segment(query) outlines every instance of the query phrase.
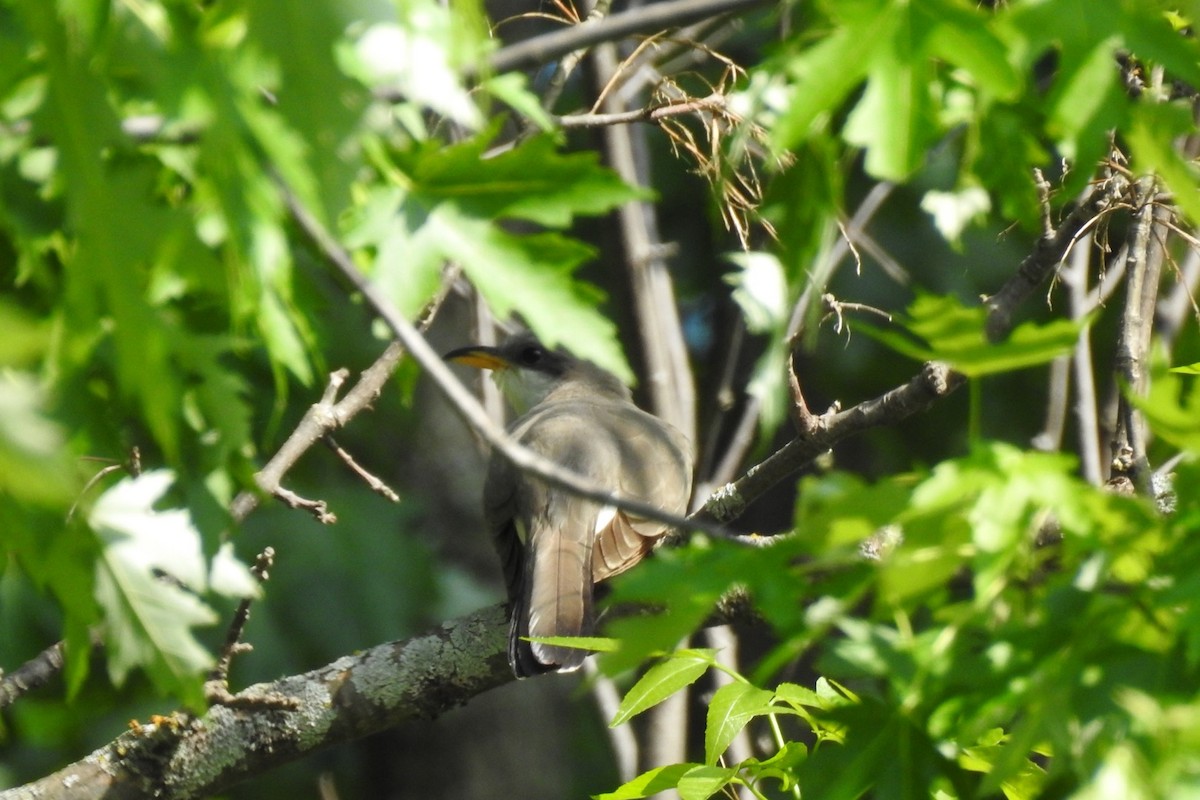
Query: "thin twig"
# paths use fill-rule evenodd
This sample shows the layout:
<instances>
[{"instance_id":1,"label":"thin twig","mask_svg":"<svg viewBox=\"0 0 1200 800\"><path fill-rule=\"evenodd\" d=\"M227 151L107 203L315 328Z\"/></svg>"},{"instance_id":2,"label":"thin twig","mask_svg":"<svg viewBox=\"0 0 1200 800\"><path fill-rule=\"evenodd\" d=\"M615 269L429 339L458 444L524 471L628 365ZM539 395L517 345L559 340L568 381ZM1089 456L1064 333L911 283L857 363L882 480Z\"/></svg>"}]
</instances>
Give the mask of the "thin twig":
<instances>
[{"instance_id":1,"label":"thin twig","mask_svg":"<svg viewBox=\"0 0 1200 800\"><path fill-rule=\"evenodd\" d=\"M1196 288L1200 283L1200 250L1193 246L1188 252L1182 265L1177 265L1172 261L1177 280L1172 290L1158 305L1156 314L1157 322L1155 327L1164 343L1169 349L1182 329L1190 311L1193 320L1200 320L1200 310L1195 297Z\"/></svg>"},{"instance_id":2,"label":"thin twig","mask_svg":"<svg viewBox=\"0 0 1200 800\"><path fill-rule=\"evenodd\" d=\"M337 515L329 509L325 500L314 500L304 497L293 491L281 486L274 489L271 494L290 508L306 511L319 523L325 525L332 525L337 523Z\"/></svg>"},{"instance_id":3,"label":"thin twig","mask_svg":"<svg viewBox=\"0 0 1200 800\"><path fill-rule=\"evenodd\" d=\"M654 122L668 117L692 113L699 111L719 111L725 108L725 98L723 94L714 93L702 98L697 98L686 101L649 106L643 108L626 111L606 113L584 113L555 117L556 122L563 128L593 128L640 122Z\"/></svg>"},{"instance_id":4,"label":"thin twig","mask_svg":"<svg viewBox=\"0 0 1200 800\"><path fill-rule=\"evenodd\" d=\"M708 479L707 485L721 485L731 481L753 445L762 407L761 399L752 395L747 400L724 455ZM792 308L785 336L791 341L800 333L808 310L815 300L814 292L824 293L824 289L851 249L846 238L838 238L814 273L821 278L812 282L802 293ZM864 230L894 189L894 184L882 182L875 185L863 200L843 229L852 236Z\"/></svg>"},{"instance_id":5,"label":"thin twig","mask_svg":"<svg viewBox=\"0 0 1200 800\"><path fill-rule=\"evenodd\" d=\"M66 518L69 522L73 518L79 504L83 498L90 490L107 476L118 471L124 471L135 478L140 475L142 470L140 449L134 445L130 450L130 454L127 460L123 462L114 462L109 459L86 456L82 460L110 462L89 479L81 490L67 513Z\"/></svg>"},{"instance_id":6,"label":"thin twig","mask_svg":"<svg viewBox=\"0 0 1200 800\"><path fill-rule=\"evenodd\" d=\"M795 367L795 342L786 357L786 369L790 396L789 415L798 434L802 437L811 435L816 429L818 425L817 419L809 409L803 393Z\"/></svg>"},{"instance_id":7,"label":"thin twig","mask_svg":"<svg viewBox=\"0 0 1200 800\"><path fill-rule=\"evenodd\" d=\"M548 111L552 110L568 80L588 50L585 46L569 52L559 61L547 87L542 95L541 104ZM611 7L612 0L596 0L586 17L579 25L590 24L594 26L607 16Z\"/></svg>"},{"instance_id":8,"label":"thin twig","mask_svg":"<svg viewBox=\"0 0 1200 800\"><path fill-rule=\"evenodd\" d=\"M249 620L253 598L247 597L242 599L227 630L225 641L217 661L204 686L205 697L211 705L221 705L238 708L279 709L291 710L299 707L299 700L281 693L257 692L234 695L229 690L228 677L234 656L252 651L252 645L242 641L245 628ZM251 572L260 585L269 580L269 572L273 565L275 553L274 548L266 547L257 557Z\"/></svg>"},{"instance_id":9,"label":"thin twig","mask_svg":"<svg viewBox=\"0 0 1200 800\"><path fill-rule=\"evenodd\" d=\"M353 472L366 483L371 490L394 503L398 503L400 499L399 495L382 480L359 465L352 455L338 444L331 434L326 434L322 439L326 446Z\"/></svg>"}]
</instances>

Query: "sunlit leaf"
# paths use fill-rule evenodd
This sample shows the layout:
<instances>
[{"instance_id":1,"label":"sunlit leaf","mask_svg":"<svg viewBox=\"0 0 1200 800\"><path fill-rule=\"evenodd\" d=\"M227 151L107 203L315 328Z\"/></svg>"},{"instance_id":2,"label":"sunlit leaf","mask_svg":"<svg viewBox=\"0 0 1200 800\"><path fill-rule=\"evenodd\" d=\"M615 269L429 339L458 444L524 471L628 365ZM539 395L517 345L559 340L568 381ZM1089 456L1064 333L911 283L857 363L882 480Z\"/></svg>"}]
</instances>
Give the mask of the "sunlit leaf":
<instances>
[{"instance_id":1,"label":"sunlit leaf","mask_svg":"<svg viewBox=\"0 0 1200 800\"><path fill-rule=\"evenodd\" d=\"M654 795L667 790L676 788L683 776L700 765L685 763L680 763L651 769L628 782L612 792L604 793L594 796L595 800L634 800Z\"/></svg>"},{"instance_id":2,"label":"sunlit leaf","mask_svg":"<svg viewBox=\"0 0 1200 800\"><path fill-rule=\"evenodd\" d=\"M680 778L677 787L681 800L707 800L736 778L738 771L736 767L720 767L712 765L699 765L690 770Z\"/></svg>"},{"instance_id":3,"label":"sunlit leaf","mask_svg":"<svg viewBox=\"0 0 1200 800\"><path fill-rule=\"evenodd\" d=\"M194 638L191 628L215 623L217 614L197 596L207 588L208 580L199 534L185 510L156 511L153 507L175 479L169 471L157 471L122 480L97 500L87 519L102 543L102 556L96 567L96 598L105 612L109 671L115 684L123 683L132 669L143 668L161 690L176 692L189 702L198 702L202 672L212 664L211 654ZM222 567L223 582L229 569Z\"/></svg>"},{"instance_id":4,"label":"sunlit leaf","mask_svg":"<svg viewBox=\"0 0 1200 800\"><path fill-rule=\"evenodd\" d=\"M920 361L935 360L946 362L956 370L970 377L977 377L1020 369L1045 363L1070 351L1077 341L1083 323L1066 320L1057 320L1044 324L1029 322L1019 325L1004 342L990 343L985 333L986 312L982 307L968 308L952 297L921 295L909 308L905 316L897 319L900 329L878 327L869 322L859 322L859 328L898 352Z\"/></svg>"},{"instance_id":5,"label":"sunlit leaf","mask_svg":"<svg viewBox=\"0 0 1200 800\"><path fill-rule=\"evenodd\" d=\"M692 684L713 666L715 654L712 650L683 650L672 653L664 660L647 671L626 693L610 726L622 724L638 714L660 703L680 690Z\"/></svg>"},{"instance_id":6,"label":"sunlit leaf","mask_svg":"<svg viewBox=\"0 0 1200 800\"><path fill-rule=\"evenodd\" d=\"M720 687L714 694L709 703L706 722L705 749L706 763L715 764L735 738L752 718L771 712L774 693L742 682L734 681Z\"/></svg>"},{"instance_id":7,"label":"sunlit leaf","mask_svg":"<svg viewBox=\"0 0 1200 800\"><path fill-rule=\"evenodd\" d=\"M560 647L572 648L586 650L590 652L616 652L620 645L619 641L610 638L600 637L566 636L553 636L551 637L528 637L529 641Z\"/></svg>"}]
</instances>

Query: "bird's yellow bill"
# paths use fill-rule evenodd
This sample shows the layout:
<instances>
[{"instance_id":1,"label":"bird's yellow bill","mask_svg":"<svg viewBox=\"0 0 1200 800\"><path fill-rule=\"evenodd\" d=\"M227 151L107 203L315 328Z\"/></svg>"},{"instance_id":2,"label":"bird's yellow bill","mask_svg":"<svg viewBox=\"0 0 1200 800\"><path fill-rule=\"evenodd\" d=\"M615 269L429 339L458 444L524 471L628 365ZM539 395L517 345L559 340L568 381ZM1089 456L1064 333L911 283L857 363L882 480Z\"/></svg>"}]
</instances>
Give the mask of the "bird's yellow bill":
<instances>
[{"instance_id":1,"label":"bird's yellow bill","mask_svg":"<svg viewBox=\"0 0 1200 800\"><path fill-rule=\"evenodd\" d=\"M452 351L444 356L445 360L479 369L500 370L511 366L509 362L501 356L495 349L487 347L470 347Z\"/></svg>"}]
</instances>

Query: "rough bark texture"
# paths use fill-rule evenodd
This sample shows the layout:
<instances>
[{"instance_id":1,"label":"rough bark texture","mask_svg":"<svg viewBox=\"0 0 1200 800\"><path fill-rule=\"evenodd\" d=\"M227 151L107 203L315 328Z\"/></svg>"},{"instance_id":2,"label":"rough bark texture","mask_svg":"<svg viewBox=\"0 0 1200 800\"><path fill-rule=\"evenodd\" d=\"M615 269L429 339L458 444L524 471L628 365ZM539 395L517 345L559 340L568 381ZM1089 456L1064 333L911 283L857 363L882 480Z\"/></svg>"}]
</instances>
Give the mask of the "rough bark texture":
<instances>
[{"instance_id":1,"label":"rough bark texture","mask_svg":"<svg viewBox=\"0 0 1200 800\"><path fill-rule=\"evenodd\" d=\"M413 718L433 718L483 692L513 679L505 657L506 627L504 606L493 606L448 623L432 633L404 641L380 645L353 656L346 656L311 672L249 687L238 696L240 700L280 694L297 701L296 709L214 706L200 719L177 714L132 729L75 764L28 785L0 793L0 800L105 798L111 800L150 798L173 800L208 796L252 775L259 774L325 746L365 736Z\"/></svg>"}]
</instances>

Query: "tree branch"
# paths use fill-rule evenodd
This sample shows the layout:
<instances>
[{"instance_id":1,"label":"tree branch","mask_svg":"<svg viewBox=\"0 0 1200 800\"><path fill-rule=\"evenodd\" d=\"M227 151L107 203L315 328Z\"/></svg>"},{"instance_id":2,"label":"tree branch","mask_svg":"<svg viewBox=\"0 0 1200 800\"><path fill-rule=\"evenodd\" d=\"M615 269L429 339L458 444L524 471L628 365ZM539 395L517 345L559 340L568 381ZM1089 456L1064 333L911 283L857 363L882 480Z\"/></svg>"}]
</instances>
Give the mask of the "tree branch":
<instances>
[{"instance_id":1,"label":"tree branch","mask_svg":"<svg viewBox=\"0 0 1200 800\"><path fill-rule=\"evenodd\" d=\"M80 761L38 781L0 793L1 800L185 800L220 792L233 784L332 745L344 743L413 719L430 719L514 678L507 662L507 613L504 605L495 605L442 625L437 631L401 642L383 644L309 672L250 687L234 696L233 704L213 707L198 720L177 715L136 727ZM796 439L712 497L702 510L692 515L730 521L766 490L839 441L868 428L900 420L928 408L963 381L943 365L931 363L906 384L833 416L823 417L812 437ZM296 708L263 707L254 698L294 697Z\"/></svg>"},{"instance_id":2,"label":"tree branch","mask_svg":"<svg viewBox=\"0 0 1200 800\"><path fill-rule=\"evenodd\" d=\"M1143 418L1128 398L1126 392L1140 396L1145 394L1148 382L1145 366L1150 347L1154 303L1157 293L1163 258L1162 248L1158 246L1163 232L1154 230L1162 225L1155 200L1156 184L1154 177L1140 178L1135 187L1135 215L1129 238L1125 304L1118 336L1115 369L1124 389L1118 400L1118 413L1116 435L1113 445L1114 463L1123 466L1119 471L1128 474L1143 495L1154 496L1146 448L1146 430Z\"/></svg>"},{"instance_id":3,"label":"tree branch","mask_svg":"<svg viewBox=\"0 0 1200 800\"><path fill-rule=\"evenodd\" d=\"M263 468L255 476L256 485L264 494L277 494L284 474L316 443L329 433L341 427L375 400L405 352L398 342L392 342L368 369L361 374L357 383L340 401L334 402L337 390L346 376L340 372L333 375L325 393L320 401L311 406L291 435ZM236 523L243 521L258 507L260 496L252 492L241 492L231 504L231 515Z\"/></svg>"},{"instance_id":4,"label":"tree branch","mask_svg":"<svg viewBox=\"0 0 1200 800\"><path fill-rule=\"evenodd\" d=\"M30 691L34 691L47 683L61 672L65 664L64 655L65 641L58 641L42 651L36 656L9 673L0 672L0 708L5 708Z\"/></svg>"},{"instance_id":5,"label":"tree branch","mask_svg":"<svg viewBox=\"0 0 1200 800\"><path fill-rule=\"evenodd\" d=\"M488 65L493 72L504 72L533 67L567 54L602 42L618 40L630 35L679 26L724 13L748 10L755 7L768 5L767 0L669 0L635 8L623 13L600 19L586 21L578 25L534 37L500 49L489 58Z\"/></svg>"},{"instance_id":6,"label":"tree branch","mask_svg":"<svg viewBox=\"0 0 1200 800\"><path fill-rule=\"evenodd\" d=\"M987 311L986 333L992 342L1002 341L1012 329L1014 312L1038 287L1054 273L1069 249L1079 237L1110 205L1114 197L1124 194L1129 183L1122 174L1115 172L1099 186L1091 186L1056 230L1050 229L1048 221L1044 221L1045 229L1035 244L1034 249L1021 263L1016 272L999 291L985 299L984 304ZM1043 197L1044 213L1049 213Z\"/></svg>"},{"instance_id":7,"label":"tree branch","mask_svg":"<svg viewBox=\"0 0 1200 800\"><path fill-rule=\"evenodd\" d=\"M740 515L746 506L769 488L828 450L839 441L869 428L897 422L927 409L961 385L965 378L940 362L929 362L924 365L920 373L901 386L846 410L817 418L818 425L809 436L798 436L761 463L751 468L740 478L716 491L696 516L708 516L719 521L728 521Z\"/></svg>"},{"instance_id":8,"label":"tree branch","mask_svg":"<svg viewBox=\"0 0 1200 800\"><path fill-rule=\"evenodd\" d=\"M216 794L238 782L331 745L359 738L394 726L406 720L433 718L478 694L514 679L506 660L507 626L504 606L495 605L446 624L434 633L378 646L307 673L249 687L238 698L287 696L296 699L296 709L214 706L198 720L177 715L136 727L73 765L23 787L0 792L0 800L131 800L135 798L182 800Z\"/></svg>"}]
</instances>

